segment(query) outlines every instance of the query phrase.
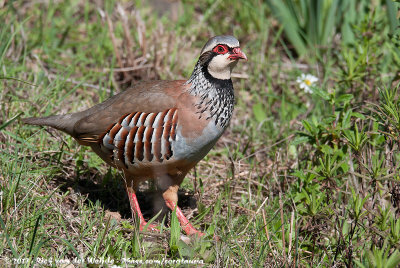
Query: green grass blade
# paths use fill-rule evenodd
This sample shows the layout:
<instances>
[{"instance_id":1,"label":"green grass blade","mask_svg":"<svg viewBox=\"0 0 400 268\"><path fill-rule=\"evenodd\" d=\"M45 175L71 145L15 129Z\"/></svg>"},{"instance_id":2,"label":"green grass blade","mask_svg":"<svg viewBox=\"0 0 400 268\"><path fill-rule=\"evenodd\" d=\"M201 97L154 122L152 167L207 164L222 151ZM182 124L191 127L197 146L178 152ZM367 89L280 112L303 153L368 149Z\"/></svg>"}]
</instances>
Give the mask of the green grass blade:
<instances>
[{"instance_id":1,"label":"green grass blade","mask_svg":"<svg viewBox=\"0 0 400 268\"><path fill-rule=\"evenodd\" d=\"M19 256L17 252L14 248L7 233L6 232L6 227L4 222L0 214L0 222L3 232L2 232L5 236L9 247L13 254L14 258L18 258Z\"/></svg>"},{"instance_id":2,"label":"green grass blade","mask_svg":"<svg viewBox=\"0 0 400 268\"><path fill-rule=\"evenodd\" d=\"M1 125L0 126L0 131L5 128L19 117L22 113L21 111L20 113L16 115L9 120L4 123Z\"/></svg>"},{"instance_id":3,"label":"green grass blade","mask_svg":"<svg viewBox=\"0 0 400 268\"><path fill-rule=\"evenodd\" d=\"M42 219L42 214L40 214L37 218L33 232L31 240L31 242L29 250L28 255L31 255L32 250L36 236L38 227L39 227L40 220Z\"/></svg>"}]
</instances>

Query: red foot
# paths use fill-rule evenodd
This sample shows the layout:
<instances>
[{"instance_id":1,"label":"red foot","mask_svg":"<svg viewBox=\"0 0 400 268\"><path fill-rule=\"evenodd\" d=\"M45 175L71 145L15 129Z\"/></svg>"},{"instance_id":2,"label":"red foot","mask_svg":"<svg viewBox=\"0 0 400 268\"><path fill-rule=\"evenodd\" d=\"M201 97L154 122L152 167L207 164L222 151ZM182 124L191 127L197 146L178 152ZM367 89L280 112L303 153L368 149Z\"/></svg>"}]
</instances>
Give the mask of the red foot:
<instances>
[{"instance_id":1,"label":"red foot","mask_svg":"<svg viewBox=\"0 0 400 268\"><path fill-rule=\"evenodd\" d=\"M192 226L188 220L183 214L180 208L174 204L175 203L169 200L166 200L166 204L171 210L175 210L175 206L176 208L176 214L182 228L187 235L196 235L200 237L205 236L205 234L199 231Z\"/></svg>"},{"instance_id":2,"label":"red foot","mask_svg":"<svg viewBox=\"0 0 400 268\"><path fill-rule=\"evenodd\" d=\"M147 223L144 218L139 206L136 195L133 191L132 193L128 192L128 195L130 202L132 213L134 216L135 214L139 217L140 223L139 230L141 231L145 230L149 231L158 232L160 231L156 228L156 225L150 224L146 227Z\"/></svg>"},{"instance_id":3,"label":"red foot","mask_svg":"<svg viewBox=\"0 0 400 268\"><path fill-rule=\"evenodd\" d=\"M167 200L166 201L166 205L172 210L176 209L176 214L182 228L187 235L196 235L199 237L205 236L205 234L201 232L194 228L183 214L180 208L174 204L174 202ZM137 199L136 194L133 192L129 192L128 190L128 194L130 202L132 213L134 216L135 214L139 217L140 223L140 231L146 230L148 231L159 232L159 231L156 227L156 225L150 224L146 227L147 222L145 220L141 212Z\"/></svg>"}]
</instances>

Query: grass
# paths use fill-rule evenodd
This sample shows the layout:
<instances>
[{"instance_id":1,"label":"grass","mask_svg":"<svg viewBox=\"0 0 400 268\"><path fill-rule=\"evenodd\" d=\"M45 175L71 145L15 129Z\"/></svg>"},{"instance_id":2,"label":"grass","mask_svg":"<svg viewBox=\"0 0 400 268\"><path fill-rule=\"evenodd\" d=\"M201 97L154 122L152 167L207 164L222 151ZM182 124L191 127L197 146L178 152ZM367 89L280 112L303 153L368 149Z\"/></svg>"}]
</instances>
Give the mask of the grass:
<instances>
[{"instance_id":1,"label":"grass","mask_svg":"<svg viewBox=\"0 0 400 268\"><path fill-rule=\"evenodd\" d=\"M183 1L176 10L174 5L153 12L158 6L139 1L106 1L101 4L71 0L67 1L18 2L0 1L0 20L5 22L0 32L0 265L5 266L59 266L68 262L89 266L104 260L103 265L123 265L143 261L161 266L160 261L167 260L171 266L179 266L179 261L199 260L206 266L248 267L279 266L394 267L400 263L400 214L399 139L400 127L398 19L397 4L390 2L350 1L346 8L334 1L318 7L330 16L322 18L304 8L300 17L289 22L297 25L289 29L279 12L290 14L305 1L272 1L268 4L254 0L238 2L221 1ZM160 234L138 232L125 195L119 172L108 167L92 151L78 145L73 139L55 130L23 125L19 118L65 113L83 110L144 79L184 79L189 77L203 44L212 34L234 34L250 61L238 64L233 78L237 101L231 125L214 148L185 179L180 191L180 204L195 226L207 233L206 237L185 243L180 237L181 231L173 213L156 219L163 229ZM143 184L138 198L147 219L156 218L153 185ZM304 92L295 81L301 73L310 73L320 78L310 93ZM312 30L319 18L324 23L318 36ZM337 12L346 20L331 15ZM306 7L313 8L312 0Z\"/></svg>"}]
</instances>

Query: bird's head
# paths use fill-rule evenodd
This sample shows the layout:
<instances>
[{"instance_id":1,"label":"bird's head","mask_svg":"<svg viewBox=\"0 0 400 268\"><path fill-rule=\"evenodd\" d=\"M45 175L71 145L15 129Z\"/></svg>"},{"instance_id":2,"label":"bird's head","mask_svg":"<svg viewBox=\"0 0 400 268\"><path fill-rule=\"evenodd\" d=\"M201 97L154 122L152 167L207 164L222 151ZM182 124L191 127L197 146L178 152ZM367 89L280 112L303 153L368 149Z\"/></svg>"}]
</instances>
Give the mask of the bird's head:
<instances>
[{"instance_id":1,"label":"bird's head","mask_svg":"<svg viewBox=\"0 0 400 268\"><path fill-rule=\"evenodd\" d=\"M219 35L211 38L205 45L202 50L200 54L199 62L202 67L206 69L211 76L217 79L230 79L232 70L237 63L239 59L247 60L246 55L241 51L240 47L239 42L235 37L227 35Z\"/></svg>"}]
</instances>

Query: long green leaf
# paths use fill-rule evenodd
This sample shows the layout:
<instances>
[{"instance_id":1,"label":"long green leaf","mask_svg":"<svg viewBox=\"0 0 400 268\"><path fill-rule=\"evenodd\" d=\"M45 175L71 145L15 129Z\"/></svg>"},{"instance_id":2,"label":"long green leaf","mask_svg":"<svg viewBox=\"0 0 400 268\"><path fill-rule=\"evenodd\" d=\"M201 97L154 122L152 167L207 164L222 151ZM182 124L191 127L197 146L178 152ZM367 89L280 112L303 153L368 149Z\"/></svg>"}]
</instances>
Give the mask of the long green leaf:
<instances>
[{"instance_id":1,"label":"long green leaf","mask_svg":"<svg viewBox=\"0 0 400 268\"><path fill-rule=\"evenodd\" d=\"M335 17L338 13L338 8L339 0L335 0L330 3L330 6L326 9L328 9L327 15L325 17L324 22L321 26L320 33L320 39L322 44L324 44L330 41L329 37L333 34L334 34L335 26ZM326 3L326 1L323 2Z\"/></svg>"},{"instance_id":2,"label":"long green leaf","mask_svg":"<svg viewBox=\"0 0 400 268\"><path fill-rule=\"evenodd\" d=\"M303 55L307 52L306 45L304 41L301 36L301 30L299 27L299 22L295 19L297 15L296 12L291 12L287 5L282 1L272 0L267 2L270 6L273 11L276 15L279 21L283 24L285 33L287 37L291 42L291 44L295 47L298 54Z\"/></svg>"},{"instance_id":3,"label":"long green leaf","mask_svg":"<svg viewBox=\"0 0 400 268\"><path fill-rule=\"evenodd\" d=\"M398 23L397 14L399 10L395 6L395 2L394 4L393 0L385 0L386 4L386 6L387 16L389 21L390 31L392 34L396 31L398 27Z\"/></svg>"}]
</instances>

